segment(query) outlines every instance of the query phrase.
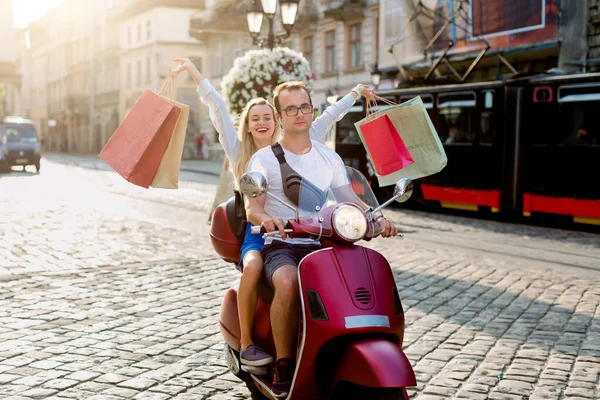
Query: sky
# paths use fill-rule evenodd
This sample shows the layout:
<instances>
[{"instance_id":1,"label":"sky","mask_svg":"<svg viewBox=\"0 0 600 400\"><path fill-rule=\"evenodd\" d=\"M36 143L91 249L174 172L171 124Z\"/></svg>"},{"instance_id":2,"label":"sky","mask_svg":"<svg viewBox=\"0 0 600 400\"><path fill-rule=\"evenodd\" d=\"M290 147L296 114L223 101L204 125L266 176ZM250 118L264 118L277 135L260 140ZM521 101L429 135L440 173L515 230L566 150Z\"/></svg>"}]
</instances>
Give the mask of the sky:
<instances>
[{"instance_id":1,"label":"sky","mask_svg":"<svg viewBox=\"0 0 600 400\"><path fill-rule=\"evenodd\" d=\"M35 21L49 9L56 5L61 0L13 0L14 16L14 26L20 28L26 27L28 22Z\"/></svg>"}]
</instances>

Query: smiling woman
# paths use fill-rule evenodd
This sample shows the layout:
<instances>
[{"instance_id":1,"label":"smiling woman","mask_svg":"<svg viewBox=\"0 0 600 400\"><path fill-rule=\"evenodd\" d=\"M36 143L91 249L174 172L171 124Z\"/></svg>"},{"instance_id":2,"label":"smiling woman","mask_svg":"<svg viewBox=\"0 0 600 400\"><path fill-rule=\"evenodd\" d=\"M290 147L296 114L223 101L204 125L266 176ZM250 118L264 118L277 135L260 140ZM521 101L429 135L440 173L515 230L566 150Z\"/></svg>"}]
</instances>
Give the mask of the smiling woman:
<instances>
[{"instance_id":1,"label":"smiling woman","mask_svg":"<svg viewBox=\"0 0 600 400\"><path fill-rule=\"evenodd\" d=\"M25 28L29 23L37 20L49 9L53 7L62 0L12 0L14 9L13 16L14 18L13 25L18 28Z\"/></svg>"}]
</instances>

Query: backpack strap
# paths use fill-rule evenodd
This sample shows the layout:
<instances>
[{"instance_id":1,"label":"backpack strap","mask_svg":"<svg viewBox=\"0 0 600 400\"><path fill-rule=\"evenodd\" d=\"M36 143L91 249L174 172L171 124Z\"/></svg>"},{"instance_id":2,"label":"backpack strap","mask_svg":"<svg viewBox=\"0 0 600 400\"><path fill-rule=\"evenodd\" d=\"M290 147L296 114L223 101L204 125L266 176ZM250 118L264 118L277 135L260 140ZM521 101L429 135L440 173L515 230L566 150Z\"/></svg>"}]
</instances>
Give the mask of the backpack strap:
<instances>
[{"instance_id":1,"label":"backpack strap","mask_svg":"<svg viewBox=\"0 0 600 400\"><path fill-rule=\"evenodd\" d=\"M241 236L243 243L243 236L244 238L247 222L247 217L244 202L243 194L236 190L234 190L235 202L234 208L236 220L237 220L238 224L236 235L239 239Z\"/></svg>"},{"instance_id":2,"label":"backpack strap","mask_svg":"<svg viewBox=\"0 0 600 400\"><path fill-rule=\"evenodd\" d=\"M286 196L294 205L298 206L299 204L300 189L302 181L302 177L297 172L291 168L287 162L282 146L278 142L270 146L279 163L282 180L283 191Z\"/></svg>"},{"instance_id":3,"label":"backpack strap","mask_svg":"<svg viewBox=\"0 0 600 400\"><path fill-rule=\"evenodd\" d=\"M277 142L271 146L272 150L278 161L280 165L285 163L286 165L288 161L286 161L284 152L281 145Z\"/></svg>"},{"instance_id":4,"label":"backpack strap","mask_svg":"<svg viewBox=\"0 0 600 400\"><path fill-rule=\"evenodd\" d=\"M308 207L310 211L314 211L315 206L322 206L326 198L326 192L324 192L300 175L288 164L282 147L278 142L270 146L279 163L281 173L283 190L286 197L295 205L304 208ZM300 205L300 193L303 189L303 198L302 205Z\"/></svg>"}]
</instances>

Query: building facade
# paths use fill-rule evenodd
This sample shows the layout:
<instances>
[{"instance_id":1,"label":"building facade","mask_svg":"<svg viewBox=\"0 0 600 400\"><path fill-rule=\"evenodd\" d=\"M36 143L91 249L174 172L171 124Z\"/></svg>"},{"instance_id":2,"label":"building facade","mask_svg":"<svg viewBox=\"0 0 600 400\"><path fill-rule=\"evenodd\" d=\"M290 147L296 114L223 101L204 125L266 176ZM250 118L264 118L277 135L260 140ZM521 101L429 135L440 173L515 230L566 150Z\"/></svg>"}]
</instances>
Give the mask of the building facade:
<instances>
[{"instance_id":1,"label":"building facade","mask_svg":"<svg viewBox=\"0 0 600 400\"><path fill-rule=\"evenodd\" d=\"M313 103L322 111L328 104L327 99L333 100L348 93L357 83L369 84L372 66L375 61L375 31L378 4L377 0L333 0L329 1L301 0L296 23L291 36L282 44L302 53L310 62L315 79L312 89L313 93ZM254 47L247 28L246 17L247 3L230 0L206 1L206 9L194 14L190 22L191 34L206 46L207 53L211 55L211 62L205 66L208 76L215 87L220 90L220 78L232 67L234 59ZM274 30L277 35L284 32L277 13ZM264 35L268 30L268 23L265 18L262 29Z\"/></svg>"},{"instance_id":2,"label":"building facade","mask_svg":"<svg viewBox=\"0 0 600 400\"><path fill-rule=\"evenodd\" d=\"M110 26L106 18L107 7L99 2L82 2L74 0L65 0L52 9L39 20L29 26L27 32L30 42L30 47L28 55L30 66L29 82L30 90L30 117L35 121L46 148L50 150L73 152L94 152L98 151L118 122L114 117L118 115L118 70L113 66L119 55L118 48Z\"/></svg>"},{"instance_id":3,"label":"building facade","mask_svg":"<svg viewBox=\"0 0 600 400\"><path fill-rule=\"evenodd\" d=\"M119 67L120 84L119 89L119 115L121 120L125 117L143 91L147 89L159 92L168 78L168 65L176 66L175 58L190 58L202 72L206 61L206 47L190 35L190 20L193 14L198 13L198 7L204 8L203 2L195 0L160 1L123 0L119 2L111 4L109 19L117 24L118 40L120 50ZM174 81L171 96L178 101L189 105L190 109L184 157L193 156L195 138L202 133L202 127L207 125L208 115L206 108L200 106L195 83L188 74L181 75Z\"/></svg>"},{"instance_id":4,"label":"building facade","mask_svg":"<svg viewBox=\"0 0 600 400\"><path fill-rule=\"evenodd\" d=\"M7 115L13 115L19 112L20 105L18 93L20 89L21 81L22 77L19 71L18 65L14 63L17 53L17 45L15 41L17 38L17 31L13 26L13 7L12 0L0 0L0 10L3 10L0 14L0 49L3 49L0 53L0 120Z\"/></svg>"},{"instance_id":5,"label":"building facade","mask_svg":"<svg viewBox=\"0 0 600 400\"><path fill-rule=\"evenodd\" d=\"M50 150L72 152L99 153L119 124L127 114L141 93L146 88L158 92L168 76L168 65L175 65L173 59L177 57L191 58L199 65L204 58L204 47L189 35L190 16L198 11L199 1L168 1L110 0L94 2L82 2L75 0L64 0L26 30L32 42L27 54L22 54L18 61L23 63L29 60L30 66L28 96L30 100L27 115L35 121L46 148ZM188 123L188 141L192 143L207 115L199 106L194 83L190 78L183 76L175 81L173 95L177 100L190 105L190 115ZM186 153L193 152L193 145L187 145Z\"/></svg>"},{"instance_id":6,"label":"building facade","mask_svg":"<svg viewBox=\"0 0 600 400\"><path fill-rule=\"evenodd\" d=\"M248 1L224 0L108 0L89 2L64 0L26 30L10 35L0 35L0 40L17 63L10 62L5 54L0 55L0 72L22 95L9 94L11 108L35 120L47 149L77 152L99 152L144 89L160 90L176 57L190 58L219 91L222 78L232 66L235 59L254 47L247 29L246 16ZM320 111L359 83L371 83L371 71L377 66L382 73L379 90L417 81L422 78L473 81L494 79L517 72L540 72L558 66L574 70L595 69L593 59L600 57L600 0L588 0L589 7L582 11L579 0L543 0L528 2L530 9L522 9L524 3L514 0L491 2L456 0L424 0L418 3L408 0L300 0L297 21L291 35L283 44L303 53L310 63L314 74L313 102ZM217 135L209 119L206 107L200 105L193 80L182 75L173 83L176 100L191 105L184 157L192 157L195 137L204 134L215 144ZM277 13L274 32L283 33ZM263 34L268 28L266 19L263 23ZM11 0L0 0L9 5Z\"/></svg>"}]
</instances>

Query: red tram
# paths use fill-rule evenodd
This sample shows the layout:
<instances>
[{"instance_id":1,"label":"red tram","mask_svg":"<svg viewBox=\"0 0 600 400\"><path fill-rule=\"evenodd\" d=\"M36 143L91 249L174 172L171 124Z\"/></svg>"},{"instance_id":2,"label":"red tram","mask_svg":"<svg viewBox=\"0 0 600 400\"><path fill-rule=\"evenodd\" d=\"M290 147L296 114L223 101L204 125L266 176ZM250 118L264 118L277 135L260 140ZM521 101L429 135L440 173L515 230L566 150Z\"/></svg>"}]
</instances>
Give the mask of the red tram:
<instances>
[{"instance_id":1,"label":"red tram","mask_svg":"<svg viewBox=\"0 0 600 400\"><path fill-rule=\"evenodd\" d=\"M411 205L432 209L441 207L493 214L507 219L526 218L544 221L600 225L600 73L582 74L545 74L492 82L413 87L382 91L377 94L399 103L417 96L421 96L448 155L448 166L439 173L416 181ZM357 105L336 125L336 150L347 164L368 173L366 154L353 124L365 116L364 105ZM382 188L378 191L385 197L387 188Z\"/></svg>"}]
</instances>

